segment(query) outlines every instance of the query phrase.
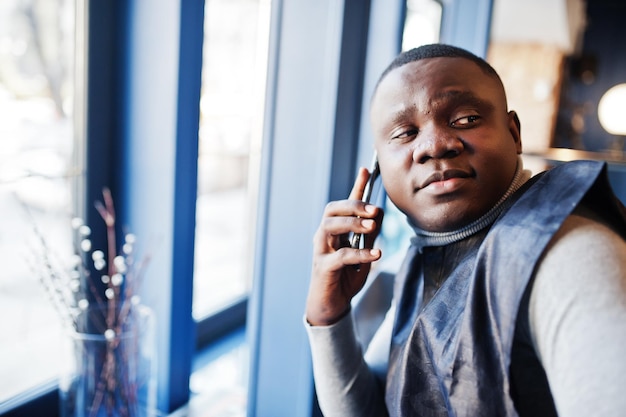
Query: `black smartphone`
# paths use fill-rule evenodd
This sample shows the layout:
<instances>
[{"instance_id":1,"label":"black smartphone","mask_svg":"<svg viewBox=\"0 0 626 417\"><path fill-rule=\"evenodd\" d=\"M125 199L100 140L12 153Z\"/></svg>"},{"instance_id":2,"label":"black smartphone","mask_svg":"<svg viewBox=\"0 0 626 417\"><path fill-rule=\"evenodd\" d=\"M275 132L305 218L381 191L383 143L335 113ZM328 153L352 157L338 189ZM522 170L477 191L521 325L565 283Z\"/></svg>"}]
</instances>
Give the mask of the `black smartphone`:
<instances>
[{"instance_id":1,"label":"black smartphone","mask_svg":"<svg viewBox=\"0 0 626 417\"><path fill-rule=\"evenodd\" d=\"M370 176L364 190L362 201L366 203L369 203L372 196L372 192L376 181L380 174L380 171L377 157L377 153L375 151L372 161L370 169ZM352 236L351 243L351 248L360 248L360 244L363 234L356 233Z\"/></svg>"}]
</instances>

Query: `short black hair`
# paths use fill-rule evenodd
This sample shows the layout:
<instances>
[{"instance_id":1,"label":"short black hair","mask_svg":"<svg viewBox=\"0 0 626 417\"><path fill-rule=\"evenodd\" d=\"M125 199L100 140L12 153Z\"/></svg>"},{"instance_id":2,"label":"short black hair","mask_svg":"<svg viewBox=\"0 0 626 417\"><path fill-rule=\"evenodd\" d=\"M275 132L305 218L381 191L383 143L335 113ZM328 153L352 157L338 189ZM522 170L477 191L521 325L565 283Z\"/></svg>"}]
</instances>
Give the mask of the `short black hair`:
<instances>
[{"instance_id":1,"label":"short black hair","mask_svg":"<svg viewBox=\"0 0 626 417\"><path fill-rule=\"evenodd\" d=\"M482 58L464 49L455 46L444 44L426 44L400 53L389 65L382 73L376 85L375 90L388 73L397 68L409 63L425 59L445 57L450 58L462 58L470 60L479 66L485 73L494 77L501 83L501 79L495 69L486 61Z\"/></svg>"}]
</instances>

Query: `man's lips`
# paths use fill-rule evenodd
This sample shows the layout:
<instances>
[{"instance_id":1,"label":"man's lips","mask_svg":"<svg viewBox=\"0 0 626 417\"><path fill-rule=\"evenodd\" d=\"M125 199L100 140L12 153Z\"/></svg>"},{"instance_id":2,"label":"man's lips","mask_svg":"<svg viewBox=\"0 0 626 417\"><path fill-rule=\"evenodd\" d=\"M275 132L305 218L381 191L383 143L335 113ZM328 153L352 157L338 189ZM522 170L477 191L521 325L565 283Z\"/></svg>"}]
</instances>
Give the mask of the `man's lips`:
<instances>
[{"instance_id":1,"label":"man's lips","mask_svg":"<svg viewBox=\"0 0 626 417\"><path fill-rule=\"evenodd\" d=\"M441 182L452 179L457 178L468 178L474 175L470 172L458 169L448 169L446 170L433 172L419 187L419 189L423 189L432 184L437 182Z\"/></svg>"}]
</instances>

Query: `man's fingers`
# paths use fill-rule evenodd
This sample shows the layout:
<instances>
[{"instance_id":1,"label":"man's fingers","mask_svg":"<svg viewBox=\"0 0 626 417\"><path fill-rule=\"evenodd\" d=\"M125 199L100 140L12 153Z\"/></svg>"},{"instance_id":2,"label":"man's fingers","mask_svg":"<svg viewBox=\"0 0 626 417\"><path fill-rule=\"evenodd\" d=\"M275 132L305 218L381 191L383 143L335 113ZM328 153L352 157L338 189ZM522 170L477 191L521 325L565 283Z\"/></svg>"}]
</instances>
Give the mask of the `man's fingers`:
<instances>
[{"instance_id":1,"label":"man's fingers","mask_svg":"<svg viewBox=\"0 0 626 417\"><path fill-rule=\"evenodd\" d=\"M378 249L354 249L347 247L338 249L336 252L318 257L316 268L319 270L330 272L336 272L346 267L349 267L355 265L362 265L371 263L377 260L381 257L381 251Z\"/></svg>"},{"instance_id":2,"label":"man's fingers","mask_svg":"<svg viewBox=\"0 0 626 417\"><path fill-rule=\"evenodd\" d=\"M366 168L361 167L358 172L355 182L349 196L349 200L361 200L363 197L364 190L370 175Z\"/></svg>"},{"instance_id":3,"label":"man's fingers","mask_svg":"<svg viewBox=\"0 0 626 417\"><path fill-rule=\"evenodd\" d=\"M365 203L359 200L340 200L338 201L332 201L327 204L324 211L323 217L327 218L329 217L356 216L368 218L374 218L378 213L379 209L374 205Z\"/></svg>"},{"instance_id":4,"label":"man's fingers","mask_svg":"<svg viewBox=\"0 0 626 417\"><path fill-rule=\"evenodd\" d=\"M366 248L372 248L377 237L380 233L384 216L384 211L380 209L374 221L376 226L372 232L365 235L365 239L364 246Z\"/></svg>"},{"instance_id":5,"label":"man's fingers","mask_svg":"<svg viewBox=\"0 0 626 417\"><path fill-rule=\"evenodd\" d=\"M347 217L325 217L322 221L320 227L314 237L314 244L319 252L325 252L332 248L337 249L348 245L344 244L350 233L361 233L368 234L374 232L378 227L375 220L366 218L356 217Z\"/></svg>"},{"instance_id":6,"label":"man's fingers","mask_svg":"<svg viewBox=\"0 0 626 417\"><path fill-rule=\"evenodd\" d=\"M314 237L314 252L318 254L330 253L336 250L350 246L349 236L353 234L370 234L381 227L374 219L380 216L382 210L375 206L361 201L370 173L362 167L359 171L348 200L331 201L326 205L321 223Z\"/></svg>"}]
</instances>

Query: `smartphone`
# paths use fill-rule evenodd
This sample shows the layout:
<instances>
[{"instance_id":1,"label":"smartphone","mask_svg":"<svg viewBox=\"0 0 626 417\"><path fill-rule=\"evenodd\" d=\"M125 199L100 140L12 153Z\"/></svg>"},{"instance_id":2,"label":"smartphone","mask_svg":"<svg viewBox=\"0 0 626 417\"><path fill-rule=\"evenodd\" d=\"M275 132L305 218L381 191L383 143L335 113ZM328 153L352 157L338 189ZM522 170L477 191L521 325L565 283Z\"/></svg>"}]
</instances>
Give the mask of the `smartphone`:
<instances>
[{"instance_id":1,"label":"smartphone","mask_svg":"<svg viewBox=\"0 0 626 417\"><path fill-rule=\"evenodd\" d=\"M372 161L370 171L370 176L364 190L362 201L366 203L369 203L372 196L372 192L376 181L380 174L380 171L377 157L377 153L375 151ZM356 233L352 235L351 243L351 247L356 249L360 248L360 244L363 234Z\"/></svg>"}]
</instances>

